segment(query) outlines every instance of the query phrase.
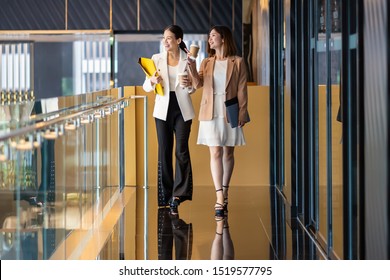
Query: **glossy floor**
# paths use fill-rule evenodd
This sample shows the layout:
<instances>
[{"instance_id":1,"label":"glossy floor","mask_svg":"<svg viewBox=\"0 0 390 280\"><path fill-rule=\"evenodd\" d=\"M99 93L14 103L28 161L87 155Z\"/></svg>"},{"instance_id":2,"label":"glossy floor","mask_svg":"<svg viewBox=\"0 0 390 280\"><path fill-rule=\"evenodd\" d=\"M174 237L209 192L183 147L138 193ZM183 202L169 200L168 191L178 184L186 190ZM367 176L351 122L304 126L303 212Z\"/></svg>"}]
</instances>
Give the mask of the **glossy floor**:
<instances>
[{"instance_id":1,"label":"glossy floor","mask_svg":"<svg viewBox=\"0 0 390 280\"><path fill-rule=\"evenodd\" d=\"M268 186L250 187L231 186L229 193L228 214L224 221L215 221L214 214L215 192L213 187L194 187L193 200L182 203L179 207L179 216L170 215L168 208L157 208L156 188L150 188L147 192L147 211L143 209L145 199L143 190L138 190L137 203L137 219L134 225L138 228L135 238L136 249L130 246L130 250L125 251L122 257L126 259L147 259L151 260L166 259L183 259L200 260L221 259L254 260L303 259L324 259L324 254L299 223L288 220L283 197L275 189Z\"/></svg>"},{"instance_id":2,"label":"glossy floor","mask_svg":"<svg viewBox=\"0 0 390 280\"><path fill-rule=\"evenodd\" d=\"M157 208L157 188L127 187L120 193L118 188L105 188L93 194L97 197L96 204L85 198L81 200L68 195L66 202L58 202L46 207L37 207L23 200L16 204L11 195L2 195L2 205L10 209L23 209L19 216L23 218L17 227L18 222L14 215L9 215L4 220L1 238L2 249L0 253L1 259L58 259L145 260L177 259L196 260L225 259L246 260L313 259L326 259L325 254L299 222L289 219L288 207L282 195L273 188L266 186L251 187L231 186L229 192L228 213L223 221L216 221L214 217L215 189L211 186L199 186L194 188L193 200L184 202L179 207L179 215L171 215L168 208ZM14 202L7 206L6 202Z\"/></svg>"}]
</instances>

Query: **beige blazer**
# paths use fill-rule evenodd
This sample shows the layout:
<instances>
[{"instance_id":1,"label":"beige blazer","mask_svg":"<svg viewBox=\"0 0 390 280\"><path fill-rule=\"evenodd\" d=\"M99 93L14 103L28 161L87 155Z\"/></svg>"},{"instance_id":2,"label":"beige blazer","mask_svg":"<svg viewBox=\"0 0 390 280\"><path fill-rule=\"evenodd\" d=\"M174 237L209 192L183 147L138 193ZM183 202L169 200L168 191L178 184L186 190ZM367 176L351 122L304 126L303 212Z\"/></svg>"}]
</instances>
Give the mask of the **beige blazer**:
<instances>
[{"instance_id":1,"label":"beige blazer","mask_svg":"<svg viewBox=\"0 0 390 280\"><path fill-rule=\"evenodd\" d=\"M238 56L228 57L227 69L226 86L225 90L226 94L226 100L236 97L238 98L239 106L239 122L249 122L249 116L247 108L248 99L247 88L247 72L244 60ZM197 89L203 87L203 92L200 106L199 119L201 121L211 120L213 117L214 98L213 81L213 74L215 62L215 57L210 57L203 60L200 67L199 72L197 72L195 63L189 65L188 67L193 86ZM226 118L226 109L225 111L225 120Z\"/></svg>"},{"instance_id":2,"label":"beige blazer","mask_svg":"<svg viewBox=\"0 0 390 280\"><path fill-rule=\"evenodd\" d=\"M170 96L169 91L175 91L177 99L184 121L187 121L195 117L195 112L193 106L192 100L190 94L196 90L192 87L184 88L179 85L179 81L176 77L175 88L169 88L169 80L167 58L167 52L163 52L161 53L155 54L151 57L156 66L158 74L163 78L162 84L164 92L163 96L156 94L155 97L155 101L153 113L153 117L160 119L165 121L167 117ZM177 68L178 73L187 71L187 57L186 52L180 51L180 59ZM143 85L143 89L147 92L154 91L155 85L152 85L149 78L147 76Z\"/></svg>"}]
</instances>

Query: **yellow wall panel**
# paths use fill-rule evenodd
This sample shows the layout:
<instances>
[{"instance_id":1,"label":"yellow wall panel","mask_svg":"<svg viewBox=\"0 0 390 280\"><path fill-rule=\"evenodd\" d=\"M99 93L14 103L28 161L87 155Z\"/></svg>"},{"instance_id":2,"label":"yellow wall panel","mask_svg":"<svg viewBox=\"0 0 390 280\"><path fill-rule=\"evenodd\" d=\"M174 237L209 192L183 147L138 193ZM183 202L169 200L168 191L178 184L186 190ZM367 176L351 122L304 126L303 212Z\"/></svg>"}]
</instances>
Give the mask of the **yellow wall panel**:
<instances>
[{"instance_id":1,"label":"yellow wall panel","mask_svg":"<svg viewBox=\"0 0 390 280\"><path fill-rule=\"evenodd\" d=\"M265 185L269 185L269 149L270 145L269 138L269 87L265 86L248 86L250 122L244 128L244 132L247 146L237 147L235 153L235 167L231 183L231 185L253 186ZM213 185L209 165L209 152L208 147L196 144L198 132L199 123L196 117L193 122L189 145L193 170L194 189L198 186L208 186ZM137 178L136 181L138 186L143 186L143 120L143 99L133 101L136 110L131 110L131 116L125 115L126 145L129 138L134 137L136 149L136 163L131 166L133 167L137 166L136 171ZM147 115L148 127L148 186L156 186L157 180L157 154L158 148L154 117L152 116L154 104L154 94L144 92L141 86L135 87L125 87L125 96L132 91L137 95L146 95L148 99ZM192 96L196 114L198 115L202 89L198 89ZM129 158L134 155L126 149L126 163L131 162ZM127 175L130 174L130 169L126 165L126 183L129 179ZM136 128L132 127L131 117L136 119Z\"/></svg>"}]
</instances>

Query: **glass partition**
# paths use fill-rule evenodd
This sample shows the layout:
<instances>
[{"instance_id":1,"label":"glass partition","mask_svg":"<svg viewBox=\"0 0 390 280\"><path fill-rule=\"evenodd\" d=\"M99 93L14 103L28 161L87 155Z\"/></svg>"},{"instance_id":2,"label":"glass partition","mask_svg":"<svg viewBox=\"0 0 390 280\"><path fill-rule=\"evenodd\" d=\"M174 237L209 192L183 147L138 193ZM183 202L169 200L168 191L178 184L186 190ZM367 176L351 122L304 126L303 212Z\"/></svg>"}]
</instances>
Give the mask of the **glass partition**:
<instances>
[{"instance_id":1,"label":"glass partition","mask_svg":"<svg viewBox=\"0 0 390 280\"><path fill-rule=\"evenodd\" d=\"M0 101L18 101L25 100L25 96L33 95L40 99L61 96L70 96L76 94L82 94L104 90L112 88L111 81L111 35L107 33L91 34L87 33L73 34L39 34L21 33L9 35L0 34L0 84L1 90Z\"/></svg>"},{"instance_id":2,"label":"glass partition","mask_svg":"<svg viewBox=\"0 0 390 280\"><path fill-rule=\"evenodd\" d=\"M334 250L334 254L339 257L343 256L343 172L342 174L343 160L342 152L343 148L342 133L341 106L341 65L342 59L341 52L342 48L341 33L341 6L339 0L318 0L316 4L316 12L318 23L318 30L315 35L317 39L316 46L316 55L317 59L315 71L316 75L316 98L317 102L316 107L318 134L318 139L316 145L318 148L318 182L317 189L318 197L317 236L322 243L324 247L330 250Z\"/></svg>"},{"instance_id":3,"label":"glass partition","mask_svg":"<svg viewBox=\"0 0 390 280\"><path fill-rule=\"evenodd\" d=\"M75 257L75 252L91 230L104 216L121 190L120 185L121 149L120 140L124 131L120 129L121 115L130 102L127 98L120 98L120 89L113 89L81 95L20 102L9 102L2 105L0 111L0 239L0 259L44 260L49 259L71 259Z\"/></svg>"}]
</instances>

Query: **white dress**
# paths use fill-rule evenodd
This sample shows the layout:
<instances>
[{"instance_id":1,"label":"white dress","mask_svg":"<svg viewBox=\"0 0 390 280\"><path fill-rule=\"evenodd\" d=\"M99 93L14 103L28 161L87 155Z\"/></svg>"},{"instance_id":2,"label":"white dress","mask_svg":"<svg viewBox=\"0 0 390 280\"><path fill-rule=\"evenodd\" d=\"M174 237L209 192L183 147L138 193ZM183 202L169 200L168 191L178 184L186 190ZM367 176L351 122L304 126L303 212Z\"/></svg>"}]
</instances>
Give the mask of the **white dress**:
<instances>
[{"instance_id":1,"label":"white dress","mask_svg":"<svg viewBox=\"0 0 390 280\"><path fill-rule=\"evenodd\" d=\"M197 144L211 146L238 146L245 145L245 140L242 128L241 127L231 128L230 124L225 121L225 107L224 102L226 99L225 85L226 81L227 60L221 61L216 60L213 74L214 90L214 111L213 119L209 121L200 121L198 135Z\"/></svg>"}]
</instances>

